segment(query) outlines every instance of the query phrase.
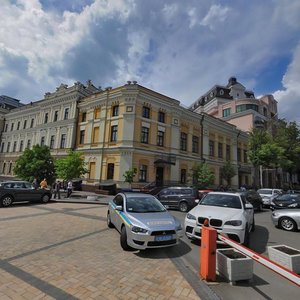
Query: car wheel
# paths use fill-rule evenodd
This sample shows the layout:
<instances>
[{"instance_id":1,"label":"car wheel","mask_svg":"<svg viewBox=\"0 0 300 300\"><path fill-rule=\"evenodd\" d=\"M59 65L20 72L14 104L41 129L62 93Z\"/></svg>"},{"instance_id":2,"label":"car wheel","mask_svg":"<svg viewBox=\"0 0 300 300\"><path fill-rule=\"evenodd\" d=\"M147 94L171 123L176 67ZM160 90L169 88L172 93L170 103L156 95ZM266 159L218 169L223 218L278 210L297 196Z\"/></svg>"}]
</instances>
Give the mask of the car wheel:
<instances>
[{"instance_id":1,"label":"car wheel","mask_svg":"<svg viewBox=\"0 0 300 300\"><path fill-rule=\"evenodd\" d=\"M13 199L12 196L6 195L8 196L4 196L1 200L1 204L3 207L7 207L11 205L13 203Z\"/></svg>"},{"instance_id":2,"label":"car wheel","mask_svg":"<svg viewBox=\"0 0 300 300\"><path fill-rule=\"evenodd\" d=\"M48 194L44 194L41 199L41 202L44 203L48 203L50 199L50 196Z\"/></svg>"},{"instance_id":3,"label":"car wheel","mask_svg":"<svg viewBox=\"0 0 300 300\"><path fill-rule=\"evenodd\" d=\"M127 235L125 226L123 226L121 230L120 241L121 246L123 250L127 251L131 249L130 248L127 243Z\"/></svg>"},{"instance_id":4,"label":"car wheel","mask_svg":"<svg viewBox=\"0 0 300 300\"><path fill-rule=\"evenodd\" d=\"M249 231L248 226L246 226L244 238L244 242L243 245L247 247L249 247L250 241L250 235Z\"/></svg>"},{"instance_id":5,"label":"car wheel","mask_svg":"<svg viewBox=\"0 0 300 300\"><path fill-rule=\"evenodd\" d=\"M288 217L283 217L279 220L279 224L280 228L281 228L288 231L295 231L296 229L296 224L294 220Z\"/></svg>"},{"instance_id":6,"label":"car wheel","mask_svg":"<svg viewBox=\"0 0 300 300\"><path fill-rule=\"evenodd\" d=\"M188 210L188 206L186 202L181 202L179 205L179 210L182 212L187 212Z\"/></svg>"},{"instance_id":7,"label":"car wheel","mask_svg":"<svg viewBox=\"0 0 300 300\"><path fill-rule=\"evenodd\" d=\"M113 228L114 226L112 222L111 221L110 214L108 211L107 216L107 225L109 228Z\"/></svg>"},{"instance_id":8,"label":"car wheel","mask_svg":"<svg viewBox=\"0 0 300 300\"><path fill-rule=\"evenodd\" d=\"M251 229L251 232L254 232L255 230L255 220L253 216L253 221Z\"/></svg>"}]
</instances>

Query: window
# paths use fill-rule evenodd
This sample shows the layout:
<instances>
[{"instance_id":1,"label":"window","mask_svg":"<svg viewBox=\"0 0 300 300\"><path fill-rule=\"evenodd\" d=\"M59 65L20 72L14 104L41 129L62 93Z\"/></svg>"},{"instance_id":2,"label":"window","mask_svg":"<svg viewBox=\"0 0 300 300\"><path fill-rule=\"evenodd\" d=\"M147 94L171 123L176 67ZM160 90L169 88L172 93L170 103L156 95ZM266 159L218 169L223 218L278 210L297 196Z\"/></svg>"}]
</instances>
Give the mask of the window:
<instances>
[{"instance_id":1,"label":"window","mask_svg":"<svg viewBox=\"0 0 300 300\"><path fill-rule=\"evenodd\" d=\"M81 122L85 122L86 120L87 113L86 112L82 112L81 121Z\"/></svg>"},{"instance_id":2,"label":"window","mask_svg":"<svg viewBox=\"0 0 300 300\"><path fill-rule=\"evenodd\" d=\"M139 171L139 182L146 182L147 180L147 165L141 165Z\"/></svg>"},{"instance_id":3,"label":"window","mask_svg":"<svg viewBox=\"0 0 300 300\"><path fill-rule=\"evenodd\" d=\"M20 144L19 151L22 152L23 150L23 145L24 143L22 139L20 142Z\"/></svg>"},{"instance_id":4,"label":"window","mask_svg":"<svg viewBox=\"0 0 300 300\"><path fill-rule=\"evenodd\" d=\"M27 148L30 149L31 147L31 140L28 140L27 143Z\"/></svg>"},{"instance_id":5,"label":"window","mask_svg":"<svg viewBox=\"0 0 300 300\"><path fill-rule=\"evenodd\" d=\"M99 141L99 127L94 127L93 130L93 137L92 142L94 143L98 143Z\"/></svg>"},{"instance_id":6,"label":"window","mask_svg":"<svg viewBox=\"0 0 300 300\"><path fill-rule=\"evenodd\" d=\"M223 144L219 142L218 145L218 158L223 158Z\"/></svg>"},{"instance_id":7,"label":"window","mask_svg":"<svg viewBox=\"0 0 300 300\"><path fill-rule=\"evenodd\" d=\"M241 162L241 149L239 148L237 148L237 158L238 162Z\"/></svg>"},{"instance_id":8,"label":"window","mask_svg":"<svg viewBox=\"0 0 300 300\"><path fill-rule=\"evenodd\" d=\"M181 174L180 179L181 177L180 182L184 184L186 183L186 177L187 179L186 173L186 169L181 169Z\"/></svg>"},{"instance_id":9,"label":"window","mask_svg":"<svg viewBox=\"0 0 300 300\"><path fill-rule=\"evenodd\" d=\"M84 144L85 132L85 130L80 130L80 137L79 142L80 144Z\"/></svg>"},{"instance_id":10,"label":"window","mask_svg":"<svg viewBox=\"0 0 300 300\"><path fill-rule=\"evenodd\" d=\"M95 119L99 119L100 117L100 108L96 108L94 111L94 117Z\"/></svg>"},{"instance_id":11,"label":"window","mask_svg":"<svg viewBox=\"0 0 300 300\"><path fill-rule=\"evenodd\" d=\"M11 131L15 130L14 129L14 123L12 123L11 126Z\"/></svg>"},{"instance_id":12,"label":"window","mask_svg":"<svg viewBox=\"0 0 300 300\"><path fill-rule=\"evenodd\" d=\"M144 143L148 144L149 134L149 128L145 127L142 127L141 136L141 143Z\"/></svg>"},{"instance_id":13,"label":"window","mask_svg":"<svg viewBox=\"0 0 300 300\"><path fill-rule=\"evenodd\" d=\"M241 105L237 105L236 107L236 111L237 113L240 112L248 110L253 110L258 111L258 105L252 104L243 104Z\"/></svg>"},{"instance_id":14,"label":"window","mask_svg":"<svg viewBox=\"0 0 300 300\"><path fill-rule=\"evenodd\" d=\"M210 140L209 143L209 156L214 156L214 141Z\"/></svg>"},{"instance_id":15,"label":"window","mask_svg":"<svg viewBox=\"0 0 300 300\"><path fill-rule=\"evenodd\" d=\"M12 163L9 164L9 169L8 174L11 174L12 168Z\"/></svg>"},{"instance_id":16,"label":"window","mask_svg":"<svg viewBox=\"0 0 300 300\"><path fill-rule=\"evenodd\" d=\"M3 163L3 166L2 173L5 174L6 167L6 163Z\"/></svg>"},{"instance_id":17,"label":"window","mask_svg":"<svg viewBox=\"0 0 300 300\"><path fill-rule=\"evenodd\" d=\"M45 137L43 137L45 136L41 137L41 146L45 145Z\"/></svg>"},{"instance_id":18,"label":"window","mask_svg":"<svg viewBox=\"0 0 300 300\"><path fill-rule=\"evenodd\" d=\"M69 113L69 108L65 108L64 115L64 120L68 119Z\"/></svg>"},{"instance_id":19,"label":"window","mask_svg":"<svg viewBox=\"0 0 300 300\"><path fill-rule=\"evenodd\" d=\"M226 160L229 161L231 160L231 149L230 145L226 145Z\"/></svg>"},{"instance_id":20,"label":"window","mask_svg":"<svg viewBox=\"0 0 300 300\"><path fill-rule=\"evenodd\" d=\"M187 151L187 134L183 132L181 132L180 143L180 150L185 151Z\"/></svg>"},{"instance_id":21,"label":"window","mask_svg":"<svg viewBox=\"0 0 300 300\"><path fill-rule=\"evenodd\" d=\"M45 125L47 122L48 124L48 113L45 113L44 120Z\"/></svg>"},{"instance_id":22,"label":"window","mask_svg":"<svg viewBox=\"0 0 300 300\"><path fill-rule=\"evenodd\" d=\"M55 137L53 134L50 139L50 149L54 149Z\"/></svg>"},{"instance_id":23,"label":"window","mask_svg":"<svg viewBox=\"0 0 300 300\"><path fill-rule=\"evenodd\" d=\"M158 117L158 122L165 123L165 113L160 111L159 110Z\"/></svg>"},{"instance_id":24,"label":"window","mask_svg":"<svg viewBox=\"0 0 300 300\"><path fill-rule=\"evenodd\" d=\"M113 179L114 177L114 164L112 163L108 163L107 174L107 179Z\"/></svg>"},{"instance_id":25,"label":"window","mask_svg":"<svg viewBox=\"0 0 300 300\"><path fill-rule=\"evenodd\" d=\"M4 147L5 146L4 142L2 142L1 147L1 153L3 153Z\"/></svg>"},{"instance_id":26,"label":"window","mask_svg":"<svg viewBox=\"0 0 300 300\"><path fill-rule=\"evenodd\" d=\"M55 111L54 114L54 121L55 123L58 119L58 111Z\"/></svg>"},{"instance_id":27,"label":"window","mask_svg":"<svg viewBox=\"0 0 300 300\"><path fill-rule=\"evenodd\" d=\"M89 174L88 172L89 179L95 179L96 167L96 163L94 162L90 162L89 167Z\"/></svg>"},{"instance_id":28,"label":"window","mask_svg":"<svg viewBox=\"0 0 300 300\"><path fill-rule=\"evenodd\" d=\"M160 146L164 146L164 132L162 131L158 131L157 140L157 145Z\"/></svg>"},{"instance_id":29,"label":"window","mask_svg":"<svg viewBox=\"0 0 300 300\"><path fill-rule=\"evenodd\" d=\"M34 124L34 119L31 119L30 129L31 128L33 128Z\"/></svg>"},{"instance_id":30,"label":"window","mask_svg":"<svg viewBox=\"0 0 300 300\"><path fill-rule=\"evenodd\" d=\"M5 130L3 131L7 132L8 128L8 124L5 124Z\"/></svg>"},{"instance_id":31,"label":"window","mask_svg":"<svg viewBox=\"0 0 300 300\"><path fill-rule=\"evenodd\" d=\"M111 142L116 142L117 140L117 135L118 127L119 126L115 125L111 127Z\"/></svg>"},{"instance_id":32,"label":"window","mask_svg":"<svg viewBox=\"0 0 300 300\"><path fill-rule=\"evenodd\" d=\"M192 152L195 153L199 153L199 138L197 136L193 136L192 139Z\"/></svg>"},{"instance_id":33,"label":"window","mask_svg":"<svg viewBox=\"0 0 300 300\"><path fill-rule=\"evenodd\" d=\"M64 149L66 146L66 134L62 134L61 137L61 139L60 148Z\"/></svg>"},{"instance_id":34,"label":"window","mask_svg":"<svg viewBox=\"0 0 300 300\"><path fill-rule=\"evenodd\" d=\"M231 113L231 108L227 108L223 110L223 117L226 117L230 115Z\"/></svg>"},{"instance_id":35,"label":"window","mask_svg":"<svg viewBox=\"0 0 300 300\"><path fill-rule=\"evenodd\" d=\"M7 146L6 152L9 152L10 150L10 141L9 143L8 141Z\"/></svg>"},{"instance_id":36,"label":"window","mask_svg":"<svg viewBox=\"0 0 300 300\"><path fill-rule=\"evenodd\" d=\"M14 141L13 148L13 152L16 152L17 147L17 143L18 142Z\"/></svg>"},{"instance_id":37,"label":"window","mask_svg":"<svg viewBox=\"0 0 300 300\"><path fill-rule=\"evenodd\" d=\"M17 130L21 129L20 128L20 121L18 121L17 126Z\"/></svg>"},{"instance_id":38,"label":"window","mask_svg":"<svg viewBox=\"0 0 300 300\"><path fill-rule=\"evenodd\" d=\"M23 127L23 129L26 129L27 125L27 120L24 120Z\"/></svg>"},{"instance_id":39,"label":"window","mask_svg":"<svg viewBox=\"0 0 300 300\"><path fill-rule=\"evenodd\" d=\"M143 106L142 115L142 117L147 118L149 119L150 117L150 108L145 106Z\"/></svg>"},{"instance_id":40,"label":"window","mask_svg":"<svg viewBox=\"0 0 300 300\"><path fill-rule=\"evenodd\" d=\"M112 116L118 116L119 114L119 105L115 105L114 107L113 105L112 112Z\"/></svg>"},{"instance_id":41,"label":"window","mask_svg":"<svg viewBox=\"0 0 300 300\"><path fill-rule=\"evenodd\" d=\"M248 161L248 159L247 150L244 150L244 163L247 163Z\"/></svg>"}]
</instances>

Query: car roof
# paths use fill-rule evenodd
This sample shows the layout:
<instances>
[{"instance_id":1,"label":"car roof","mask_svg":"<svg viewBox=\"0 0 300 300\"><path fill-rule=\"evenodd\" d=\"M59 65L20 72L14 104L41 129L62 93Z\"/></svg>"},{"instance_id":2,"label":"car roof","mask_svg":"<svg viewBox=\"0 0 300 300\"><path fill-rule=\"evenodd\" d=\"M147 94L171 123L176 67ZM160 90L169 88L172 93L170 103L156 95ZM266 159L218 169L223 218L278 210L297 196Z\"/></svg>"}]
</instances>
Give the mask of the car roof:
<instances>
[{"instance_id":1,"label":"car roof","mask_svg":"<svg viewBox=\"0 0 300 300\"><path fill-rule=\"evenodd\" d=\"M122 192L118 194L120 195L124 195L126 197L130 196L131 197L155 197L152 195L147 193L133 192Z\"/></svg>"},{"instance_id":2,"label":"car roof","mask_svg":"<svg viewBox=\"0 0 300 300\"><path fill-rule=\"evenodd\" d=\"M224 191L226 192L210 192L209 195L215 195L213 194L222 195L229 195L238 196L241 194L237 192L228 192Z\"/></svg>"}]
</instances>

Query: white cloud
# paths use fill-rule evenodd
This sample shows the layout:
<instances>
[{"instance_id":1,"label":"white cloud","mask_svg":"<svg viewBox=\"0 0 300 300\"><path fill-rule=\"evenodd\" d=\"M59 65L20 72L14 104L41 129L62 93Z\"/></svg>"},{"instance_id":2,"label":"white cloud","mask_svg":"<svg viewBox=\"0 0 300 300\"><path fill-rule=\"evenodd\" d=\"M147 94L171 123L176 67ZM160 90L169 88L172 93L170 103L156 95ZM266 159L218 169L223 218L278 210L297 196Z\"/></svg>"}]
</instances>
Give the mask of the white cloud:
<instances>
[{"instance_id":1,"label":"white cloud","mask_svg":"<svg viewBox=\"0 0 300 300\"><path fill-rule=\"evenodd\" d=\"M227 7L223 7L220 5L212 5L209 10L207 14L202 20L200 23L200 25L207 26L211 29L213 29L215 27L216 23L224 22L228 16L228 14L230 11L231 10Z\"/></svg>"}]
</instances>

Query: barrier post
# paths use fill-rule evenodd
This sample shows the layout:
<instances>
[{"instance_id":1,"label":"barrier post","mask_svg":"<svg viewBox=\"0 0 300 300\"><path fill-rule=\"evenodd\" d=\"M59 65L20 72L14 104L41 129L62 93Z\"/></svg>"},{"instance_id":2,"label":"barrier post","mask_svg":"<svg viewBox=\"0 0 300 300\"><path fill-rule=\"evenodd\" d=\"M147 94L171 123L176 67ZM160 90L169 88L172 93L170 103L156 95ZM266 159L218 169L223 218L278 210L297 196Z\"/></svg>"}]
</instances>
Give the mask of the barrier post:
<instances>
[{"instance_id":1,"label":"barrier post","mask_svg":"<svg viewBox=\"0 0 300 300\"><path fill-rule=\"evenodd\" d=\"M205 221L202 227L201 234L200 260L200 277L205 280L208 281L215 281L216 279L216 246L217 234L217 230L208 226L208 220L205 220Z\"/></svg>"}]
</instances>

